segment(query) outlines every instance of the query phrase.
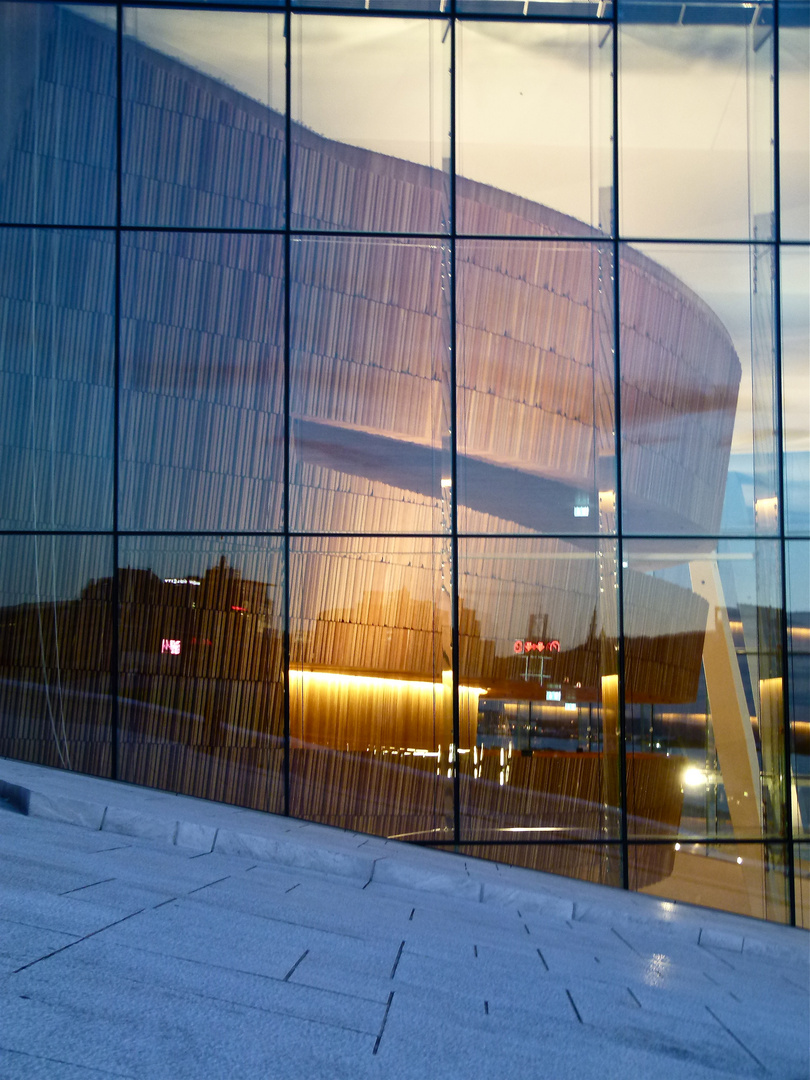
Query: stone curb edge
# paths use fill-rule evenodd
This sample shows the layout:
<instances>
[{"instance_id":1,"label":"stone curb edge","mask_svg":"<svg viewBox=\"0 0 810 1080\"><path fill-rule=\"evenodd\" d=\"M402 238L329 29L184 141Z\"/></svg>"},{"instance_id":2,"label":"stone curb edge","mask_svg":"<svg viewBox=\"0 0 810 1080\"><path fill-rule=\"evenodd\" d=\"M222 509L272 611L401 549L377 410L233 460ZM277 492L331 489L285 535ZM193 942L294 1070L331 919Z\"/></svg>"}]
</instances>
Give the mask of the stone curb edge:
<instances>
[{"instance_id":1,"label":"stone curb edge","mask_svg":"<svg viewBox=\"0 0 810 1080\"><path fill-rule=\"evenodd\" d=\"M638 911L624 913L610 912L593 903L576 902L547 894L476 879L465 868L465 874L437 872L381 858L315 848L288 839L265 837L239 830L177 820L64 796L50 797L34 789L0 779L0 800L5 800L23 815L80 826L92 830L159 841L199 853L217 852L221 854L246 856L283 866L332 874L358 881L416 889L423 892L455 896L468 901L514 907L555 920L610 925L629 923L655 927L664 934L675 935L701 947L780 959L795 956L793 950L758 937L710 927L663 921L660 914L646 918Z\"/></svg>"}]
</instances>

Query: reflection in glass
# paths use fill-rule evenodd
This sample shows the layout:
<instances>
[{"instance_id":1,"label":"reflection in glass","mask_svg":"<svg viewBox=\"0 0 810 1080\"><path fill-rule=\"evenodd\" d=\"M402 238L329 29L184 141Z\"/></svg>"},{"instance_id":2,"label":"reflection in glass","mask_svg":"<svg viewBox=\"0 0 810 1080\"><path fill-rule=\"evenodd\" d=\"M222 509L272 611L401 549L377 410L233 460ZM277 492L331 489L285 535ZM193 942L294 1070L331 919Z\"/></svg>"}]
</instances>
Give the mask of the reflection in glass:
<instances>
[{"instance_id":1,"label":"reflection in glass","mask_svg":"<svg viewBox=\"0 0 810 1080\"><path fill-rule=\"evenodd\" d=\"M779 57L779 133L781 220L781 236L787 240L810 240L810 184L808 178L810 171L810 29L806 1L794 6L783 2L780 6ZM805 25L783 25L794 12L798 17L797 22Z\"/></svg>"},{"instance_id":2,"label":"reflection in glass","mask_svg":"<svg viewBox=\"0 0 810 1080\"><path fill-rule=\"evenodd\" d=\"M661 245L622 248L620 265L622 408L623 526L627 532L658 535L771 534L778 532L778 492L773 285L773 249L769 246Z\"/></svg>"},{"instance_id":3,"label":"reflection in glass","mask_svg":"<svg viewBox=\"0 0 810 1080\"><path fill-rule=\"evenodd\" d=\"M76 771L109 776L111 768L111 713L110 680L112 628L112 540L106 536L0 536L0 755Z\"/></svg>"},{"instance_id":4,"label":"reflection in glass","mask_svg":"<svg viewBox=\"0 0 810 1080\"><path fill-rule=\"evenodd\" d=\"M772 235L773 192L772 129L772 70L773 36L766 26L755 32L747 27L749 4L734 5L743 17L738 25L658 25L622 23L620 30L619 128L621 227L624 236L719 239L769 239Z\"/></svg>"},{"instance_id":5,"label":"reflection in glass","mask_svg":"<svg viewBox=\"0 0 810 1080\"><path fill-rule=\"evenodd\" d=\"M586 839L619 840L620 832L616 545L614 541L583 540L577 545L557 540L469 540L460 541L459 592L460 684L468 692L460 698L461 829L464 840L535 841ZM616 846L540 847L530 849L538 860L534 867L616 884L621 882L621 852ZM666 766L650 782L663 782Z\"/></svg>"},{"instance_id":6,"label":"reflection in glass","mask_svg":"<svg viewBox=\"0 0 810 1080\"><path fill-rule=\"evenodd\" d=\"M301 7L326 9L333 8L348 9L361 11L418 12L433 12L438 13L446 10L446 0L292 0L292 8Z\"/></svg>"},{"instance_id":7,"label":"reflection in glass","mask_svg":"<svg viewBox=\"0 0 810 1080\"><path fill-rule=\"evenodd\" d=\"M460 233L507 234L580 233L583 221L610 233L612 228L611 66L612 62L611 34L602 27L581 25L459 22L457 26L457 175L482 183L457 182L457 228ZM505 193L517 191L525 198L562 212L557 216ZM577 221L568 221L561 215L571 215Z\"/></svg>"},{"instance_id":8,"label":"reflection in glass","mask_svg":"<svg viewBox=\"0 0 810 1080\"><path fill-rule=\"evenodd\" d=\"M3 3L0 7L0 70L3 74L3 93L0 99L0 221L38 224L111 225L115 221L116 95L115 8L43 3Z\"/></svg>"},{"instance_id":9,"label":"reflection in glass","mask_svg":"<svg viewBox=\"0 0 810 1080\"><path fill-rule=\"evenodd\" d=\"M621 883L621 852L619 842L610 844L597 842L560 844L544 843L540 830L533 830L535 837L531 833L517 834L515 842L470 843L444 849L465 856L465 860L476 859L486 859L510 867L514 866L551 873L579 880L617 884ZM474 869L473 865L467 865L468 872L472 874ZM652 862L658 857L653 854Z\"/></svg>"},{"instance_id":10,"label":"reflection in glass","mask_svg":"<svg viewBox=\"0 0 810 1080\"><path fill-rule=\"evenodd\" d=\"M0 409L3 419L0 441L0 527L15 529L98 529L112 526L115 243L113 237L102 232L9 229L0 231L0 321L5 333L0 355Z\"/></svg>"},{"instance_id":11,"label":"reflection in glass","mask_svg":"<svg viewBox=\"0 0 810 1080\"><path fill-rule=\"evenodd\" d=\"M459 241L457 247L458 437L459 528L468 532L598 533L614 531L615 473L613 401L613 262L610 250L590 243Z\"/></svg>"},{"instance_id":12,"label":"reflection in glass","mask_svg":"<svg viewBox=\"0 0 810 1080\"><path fill-rule=\"evenodd\" d=\"M796 909L796 925L810 931L810 843L802 842L794 845L794 882Z\"/></svg>"},{"instance_id":13,"label":"reflection in glass","mask_svg":"<svg viewBox=\"0 0 810 1080\"><path fill-rule=\"evenodd\" d=\"M449 37L444 21L294 15L292 21L292 202L292 224L294 228L431 232L449 232L449 188L446 170L449 159Z\"/></svg>"},{"instance_id":14,"label":"reflection in glass","mask_svg":"<svg viewBox=\"0 0 810 1080\"><path fill-rule=\"evenodd\" d=\"M791 921L788 894L787 853L783 844L747 844L741 845L690 843L679 843L668 847L668 855L672 868L671 874L661 882L646 884L643 870L649 858L649 845L631 844L629 855L629 888L651 895L683 903L695 904L762 919L766 911L768 920L783 923Z\"/></svg>"},{"instance_id":15,"label":"reflection in glass","mask_svg":"<svg viewBox=\"0 0 810 1080\"><path fill-rule=\"evenodd\" d=\"M590 0L325 0L115 5L0 2L0 731L1 753L383 834L619 885L629 872L633 888L784 921L786 853L793 842L798 921L810 926L810 566L808 54L807 0L620 0L620 71L614 71L613 3Z\"/></svg>"},{"instance_id":16,"label":"reflection in glass","mask_svg":"<svg viewBox=\"0 0 810 1080\"><path fill-rule=\"evenodd\" d=\"M613 6L611 0L603 3L598 0L566 0L562 3L557 0L457 0L457 10L462 13L489 14L495 16L509 15L513 16L542 15L558 18L586 16L593 18L602 18L610 20Z\"/></svg>"},{"instance_id":17,"label":"reflection in glass","mask_svg":"<svg viewBox=\"0 0 810 1080\"><path fill-rule=\"evenodd\" d=\"M119 513L123 528L258 530L278 529L281 525L281 485L283 461L283 246L279 236L129 233L122 239L122 302L121 447Z\"/></svg>"},{"instance_id":18,"label":"reflection in glass","mask_svg":"<svg viewBox=\"0 0 810 1080\"><path fill-rule=\"evenodd\" d=\"M662 827L644 809L647 794L628 765L628 817L630 838L673 836L677 838L780 839L786 835L780 556L777 542L724 542L715 549L713 543L625 541L624 610L628 759L666 758L680 792L678 816Z\"/></svg>"},{"instance_id":19,"label":"reflection in glass","mask_svg":"<svg viewBox=\"0 0 810 1080\"><path fill-rule=\"evenodd\" d=\"M810 416L810 296L810 247L781 248L781 298L782 380L784 464L785 529L788 534L807 536L810 532L810 428L807 421Z\"/></svg>"},{"instance_id":20,"label":"reflection in glass","mask_svg":"<svg viewBox=\"0 0 810 1080\"><path fill-rule=\"evenodd\" d=\"M432 539L369 540L351 538L328 540L306 539L293 542L290 557L290 650L291 814L343 827L403 839L438 839L448 833L453 839L453 694L449 591L449 546Z\"/></svg>"},{"instance_id":21,"label":"reflection in glass","mask_svg":"<svg viewBox=\"0 0 810 1080\"><path fill-rule=\"evenodd\" d=\"M177 537L122 537L119 544L119 741L120 778L127 781L274 812L283 811L283 736L281 618L283 587L281 545L277 539Z\"/></svg>"},{"instance_id":22,"label":"reflection in glass","mask_svg":"<svg viewBox=\"0 0 810 1080\"><path fill-rule=\"evenodd\" d=\"M806 541L790 541L786 546L788 649L787 667L789 678L789 710L791 726L791 759L793 830L795 837L810 837L810 544Z\"/></svg>"},{"instance_id":23,"label":"reflection in glass","mask_svg":"<svg viewBox=\"0 0 810 1080\"><path fill-rule=\"evenodd\" d=\"M291 245L291 519L294 530L342 532L437 532L449 530L451 492L448 435L451 429L449 362L449 252L439 240L298 240Z\"/></svg>"},{"instance_id":24,"label":"reflection in glass","mask_svg":"<svg viewBox=\"0 0 810 1080\"><path fill-rule=\"evenodd\" d=\"M152 226L242 228L281 227L284 214L284 64L283 15L264 13L128 9L124 10L122 152L122 216L125 223Z\"/></svg>"}]
</instances>

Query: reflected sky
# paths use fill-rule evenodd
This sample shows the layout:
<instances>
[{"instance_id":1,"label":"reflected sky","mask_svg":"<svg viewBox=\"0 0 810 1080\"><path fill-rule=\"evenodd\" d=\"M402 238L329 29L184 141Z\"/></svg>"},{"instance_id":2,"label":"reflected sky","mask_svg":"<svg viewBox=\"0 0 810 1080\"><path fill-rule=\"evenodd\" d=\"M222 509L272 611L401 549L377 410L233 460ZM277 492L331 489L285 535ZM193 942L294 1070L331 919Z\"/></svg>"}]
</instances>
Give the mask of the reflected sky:
<instances>
[{"instance_id":1,"label":"reflected sky","mask_svg":"<svg viewBox=\"0 0 810 1080\"><path fill-rule=\"evenodd\" d=\"M687 232L696 237L713 235L716 223L745 200L749 101L746 96L746 71L751 62L744 27L661 28L637 26L622 27L622 139L626 154L666 154L691 215ZM418 66L403 45L404 20L325 16L307 19L306 44L320 53L324 63L306 66L306 88L301 84L300 37L293 40L293 95L305 95L307 123L316 131L368 149L391 153L393 130L398 154L429 166L426 114L443 115L449 87L430 77L428 57ZM281 15L238 12L180 12L134 9L127 12L126 32L274 108L283 108L284 89ZM569 84L577 71L591 77L592 51L582 49L573 26L552 26L528 40L525 26L464 24L462 36L471 43L459 59L469 66L469 82L484 77L493 64L508 71L526 105L499 116L504 146L525 144L533 123L541 126L548 146L570 147L576 131L570 108L546 108L553 86ZM797 108L782 115L782 196L789 205L807 201L806 116ZM466 175L515 194L538 200L536 170L513 154L470 157ZM654 189L625 175L632 215L648 223L648 235L684 236L683 223ZM806 34L784 34L780 51L780 93L799 102L807 82ZM695 185L699 159L719 155L728 163L729 185L708 201ZM372 91L380 82L395 83L399 93L382 104ZM564 212L586 219L581 192L573 191ZM335 85L335 64L354 73L355 80ZM405 36L428 37L418 19ZM413 108L413 102L427 98L428 108ZM662 108L669 118L665 129L660 125ZM756 53L771 53L766 43Z\"/></svg>"},{"instance_id":2,"label":"reflected sky","mask_svg":"<svg viewBox=\"0 0 810 1080\"><path fill-rule=\"evenodd\" d=\"M753 60L743 28L712 28L707 31L632 26L622 28L622 82L623 210L633 207L623 230L632 229L633 215L655 236L713 236L726 208L747 203L751 93ZM396 153L435 167L435 124L448 123L449 78L436 78L436 39L423 20L316 17L294 20L299 28L306 23L306 40L293 40L293 99L302 104L304 119L314 130L372 150ZM547 27L530 39L523 26L464 24L459 39L470 46L458 56L471 86L484 76L489 61L510 72L514 92L526 105L499 116L503 146L526 147L533 139L532 116L551 155L555 146L590 155L600 138L592 131L590 147L574 134L571 112L546 107L552 88L560 83L583 86L577 117L594 116L594 60L609 44L590 41L586 49L572 27ZM271 13L128 9L124 31L276 109L284 106L284 44L281 15ZM706 301L728 329L744 367L733 445L732 469L746 485L755 437L752 423L751 272L745 247L730 261L725 250L655 244L647 250ZM800 455L810 452L806 412L807 264L783 274L783 333L787 449ZM531 199L548 200L548 186L526 154L472 153L458 158L468 176ZM805 114L799 109L785 109L783 119L782 191L788 205L807 201ZM807 83L807 33L783 35L780 60L783 100L800 100ZM652 184L639 183L633 155L675 155L661 159L693 214L685 230L673 204ZM592 195L601 178L590 172L588 185L553 183L554 206L582 219L593 218ZM801 520L808 502L806 458L794 457L787 469L788 481L797 485L791 501ZM729 183L707 196L703 182L705 156L727 162ZM670 122L658 148L646 144L664 105ZM373 88L382 81L398 90L382 105ZM115 11L95 8L94 17L110 25ZM498 107L483 94L475 106L484 112ZM304 51L311 48L324 62L301 62ZM336 82L334 72L346 69L357 76ZM415 66L406 37L425 61ZM764 145L761 133L752 137L755 147ZM769 46L763 43L757 55L766 58Z\"/></svg>"}]
</instances>

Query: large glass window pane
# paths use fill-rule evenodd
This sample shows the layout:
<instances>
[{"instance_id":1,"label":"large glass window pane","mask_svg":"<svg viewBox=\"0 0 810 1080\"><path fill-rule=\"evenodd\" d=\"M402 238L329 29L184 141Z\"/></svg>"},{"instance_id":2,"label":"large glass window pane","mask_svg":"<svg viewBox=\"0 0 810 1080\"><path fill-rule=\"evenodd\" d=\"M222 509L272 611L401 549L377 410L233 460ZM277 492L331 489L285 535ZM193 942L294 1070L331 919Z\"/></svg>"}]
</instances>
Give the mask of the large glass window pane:
<instances>
[{"instance_id":1,"label":"large glass window pane","mask_svg":"<svg viewBox=\"0 0 810 1080\"><path fill-rule=\"evenodd\" d=\"M613 6L611 0L533 0L456 0L458 11L464 13L487 14L495 16L545 16L557 19L589 17L610 20Z\"/></svg>"},{"instance_id":2,"label":"large glass window pane","mask_svg":"<svg viewBox=\"0 0 810 1080\"><path fill-rule=\"evenodd\" d=\"M119 755L121 780L279 813L283 810L283 691L281 634L284 588L281 543L276 539L176 537L124 537L119 542Z\"/></svg>"},{"instance_id":3,"label":"large glass window pane","mask_svg":"<svg viewBox=\"0 0 810 1080\"><path fill-rule=\"evenodd\" d=\"M668 846L667 857L672 871L662 880L651 879L646 868L654 856L653 845L636 844L630 845L629 862L630 888L650 895L682 903L693 904L782 923L790 921L786 847L781 844L763 844L753 843L736 845L693 843Z\"/></svg>"},{"instance_id":4,"label":"large glass window pane","mask_svg":"<svg viewBox=\"0 0 810 1080\"><path fill-rule=\"evenodd\" d=\"M671 838L682 845L691 840L781 840L786 834L780 550L777 541L726 541L715 547L706 543L624 541L624 599L628 780L628 822L631 839ZM666 775L666 784L644 784L642 764L652 762ZM750 878L751 904L757 904L763 881ZM649 813L651 807L666 802L670 808L666 818ZM704 870L710 878L714 868L708 859Z\"/></svg>"},{"instance_id":5,"label":"large glass window pane","mask_svg":"<svg viewBox=\"0 0 810 1080\"><path fill-rule=\"evenodd\" d=\"M440 12L446 9L446 0L292 0L293 8L300 7L329 9L335 8L377 12L384 11Z\"/></svg>"},{"instance_id":6,"label":"large glass window pane","mask_svg":"<svg viewBox=\"0 0 810 1080\"><path fill-rule=\"evenodd\" d=\"M794 882L796 909L796 925L810 930L810 843L802 842L794 845Z\"/></svg>"},{"instance_id":7,"label":"large glass window pane","mask_svg":"<svg viewBox=\"0 0 810 1080\"><path fill-rule=\"evenodd\" d=\"M281 227L284 218L285 58L282 14L265 13L126 9L124 17L122 151L122 216L124 223L154 226L243 228Z\"/></svg>"},{"instance_id":8,"label":"large glass window pane","mask_svg":"<svg viewBox=\"0 0 810 1080\"><path fill-rule=\"evenodd\" d=\"M453 847L448 846L445 850L453 851L469 860L474 858L490 860L506 867L519 867L591 882L616 884L621 882L621 846L619 841L608 843L556 843L525 839L513 842L508 840L463 844ZM542 920L548 916L537 911L537 919ZM532 915L523 911L530 925ZM468 865L468 870L472 875L473 867ZM486 902L487 896L485 884L484 897ZM561 882L561 890L566 888ZM537 836L544 835L538 831Z\"/></svg>"},{"instance_id":9,"label":"large glass window pane","mask_svg":"<svg viewBox=\"0 0 810 1080\"><path fill-rule=\"evenodd\" d=\"M449 251L440 241L340 239L328 240L293 240L291 266L291 521L293 530L341 532L446 532L450 523L450 404Z\"/></svg>"},{"instance_id":10,"label":"large glass window pane","mask_svg":"<svg viewBox=\"0 0 810 1080\"><path fill-rule=\"evenodd\" d=\"M680 25L659 24L654 8L672 12L674 4L648 4L649 20L621 21L619 98L620 226L623 236L722 239L770 238L772 234L773 192L773 133L772 78L773 36L769 26L751 26L751 6L745 3L709 7L684 2Z\"/></svg>"},{"instance_id":11,"label":"large glass window pane","mask_svg":"<svg viewBox=\"0 0 810 1080\"><path fill-rule=\"evenodd\" d=\"M116 111L116 53L115 8L45 3L2 3L0 11L0 221L43 224L110 225L115 221Z\"/></svg>"},{"instance_id":12,"label":"large glass window pane","mask_svg":"<svg viewBox=\"0 0 810 1080\"><path fill-rule=\"evenodd\" d=\"M617 553L615 541L582 540L579 544L553 539L468 539L459 542L460 753L462 839L500 842L593 840L596 846L547 848L540 852L543 868L615 884L621 884L621 853L617 845L601 847L599 842L620 840ZM669 812L664 803L649 807L652 814ZM650 780L660 783L666 767Z\"/></svg>"},{"instance_id":13,"label":"large glass window pane","mask_svg":"<svg viewBox=\"0 0 810 1080\"><path fill-rule=\"evenodd\" d=\"M449 605L450 547L432 539L386 540L349 538L332 540L302 539L290 543L290 648L291 814L343 827L403 839L439 839L453 832L452 744L453 740L452 661Z\"/></svg>"},{"instance_id":14,"label":"large glass window pane","mask_svg":"<svg viewBox=\"0 0 810 1080\"><path fill-rule=\"evenodd\" d=\"M111 709L110 686L112 623L112 540L94 536L19 536L0 536L0 755L105 776L111 775Z\"/></svg>"},{"instance_id":15,"label":"large glass window pane","mask_svg":"<svg viewBox=\"0 0 810 1080\"><path fill-rule=\"evenodd\" d=\"M788 650L789 708L791 727L791 755L793 830L795 838L810 838L810 544L806 541L790 541L786 546ZM810 875L810 863L805 869Z\"/></svg>"},{"instance_id":16,"label":"large glass window pane","mask_svg":"<svg viewBox=\"0 0 810 1080\"><path fill-rule=\"evenodd\" d=\"M102 529L112 527L113 495L115 241L104 232L7 229L0 231L0 326L4 334L0 355L0 413L3 419L0 441L0 527L8 529Z\"/></svg>"},{"instance_id":17,"label":"large glass window pane","mask_svg":"<svg viewBox=\"0 0 810 1080\"><path fill-rule=\"evenodd\" d=\"M615 531L614 369L613 344L613 260L610 246L557 241L460 241L457 246L458 438L459 530L473 532L599 533Z\"/></svg>"},{"instance_id":18,"label":"large glass window pane","mask_svg":"<svg viewBox=\"0 0 810 1080\"><path fill-rule=\"evenodd\" d=\"M449 228L449 36L446 22L434 20L365 19L361 17L292 16L292 42L292 223L295 228L382 231L448 232Z\"/></svg>"},{"instance_id":19,"label":"large glass window pane","mask_svg":"<svg viewBox=\"0 0 810 1080\"><path fill-rule=\"evenodd\" d=\"M779 56L779 139L780 161L781 227L782 239L799 240L810 240L810 30L807 2L791 5L781 2L780 7ZM783 25L793 14L800 25Z\"/></svg>"},{"instance_id":20,"label":"large glass window pane","mask_svg":"<svg viewBox=\"0 0 810 1080\"><path fill-rule=\"evenodd\" d=\"M460 178L456 188L457 228L460 233L581 235L583 221L610 233L612 226L612 37L602 26L477 22L459 22L456 35L457 171Z\"/></svg>"},{"instance_id":21,"label":"large glass window pane","mask_svg":"<svg viewBox=\"0 0 810 1080\"><path fill-rule=\"evenodd\" d=\"M126 233L122 240L121 408L119 522L124 529L273 530L281 527L283 456L283 246L280 237L218 234Z\"/></svg>"},{"instance_id":22,"label":"large glass window pane","mask_svg":"<svg viewBox=\"0 0 810 1080\"><path fill-rule=\"evenodd\" d=\"M627 532L656 535L774 534L778 528L777 408L774 349L773 252L771 245L660 245L622 248L620 270L621 329L621 391L623 526Z\"/></svg>"},{"instance_id":23,"label":"large glass window pane","mask_svg":"<svg viewBox=\"0 0 810 1080\"><path fill-rule=\"evenodd\" d=\"M781 252L781 312L782 352L785 522L786 532L795 535L810 535L810 363L810 247L782 247Z\"/></svg>"}]
</instances>

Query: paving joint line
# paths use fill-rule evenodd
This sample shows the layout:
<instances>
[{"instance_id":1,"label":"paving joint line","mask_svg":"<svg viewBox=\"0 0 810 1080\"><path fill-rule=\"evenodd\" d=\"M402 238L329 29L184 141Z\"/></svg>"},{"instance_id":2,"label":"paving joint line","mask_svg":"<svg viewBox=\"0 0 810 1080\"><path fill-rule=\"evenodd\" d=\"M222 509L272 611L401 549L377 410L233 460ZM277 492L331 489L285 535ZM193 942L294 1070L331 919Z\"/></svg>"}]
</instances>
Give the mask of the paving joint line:
<instances>
[{"instance_id":1,"label":"paving joint line","mask_svg":"<svg viewBox=\"0 0 810 1080\"><path fill-rule=\"evenodd\" d=\"M611 926L610 928L612 933L636 955L641 956L642 954L620 934L615 928L616 927Z\"/></svg>"},{"instance_id":2,"label":"paving joint line","mask_svg":"<svg viewBox=\"0 0 810 1080\"><path fill-rule=\"evenodd\" d=\"M309 953L309 949L306 949L285 975L282 981L286 983L288 982L295 971Z\"/></svg>"},{"instance_id":3,"label":"paving joint line","mask_svg":"<svg viewBox=\"0 0 810 1080\"><path fill-rule=\"evenodd\" d=\"M394 995L394 991L391 991L388 998L379 1033L376 1038L372 1053L376 1055L378 1051L385 1027Z\"/></svg>"},{"instance_id":4,"label":"paving joint line","mask_svg":"<svg viewBox=\"0 0 810 1080\"><path fill-rule=\"evenodd\" d=\"M720 1019L708 1005L703 1006L715 1020L738 1045L755 1061L760 1068L767 1072L766 1067L735 1033Z\"/></svg>"},{"instance_id":5,"label":"paving joint line","mask_svg":"<svg viewBox=\"0 0 810 1080\"><path fill-rule=\"evenodd\" d=\"M223 877L207 883L188 891L187 895L189 896L217 884L230 879L231 875L227 875Z\"/></svg>"},{"instance_id":6,"label":"paving joint line","mask_svg":"<svg viewBox=\"0 0 810 1080\"><path fill-rule=\"evenodd\" d=\"M79 891L83 891L85 889L91 888L104 883L108 883L117 880L114 876L107 879L100 879L99 881L67 890L58 894L60 896L67 896Z\"/></svg>"},{"instance_id":7,"label":"paving joint line","mask_svg":"<svg viewBox=\"0 0 810 1080\"><path fill-rule=\"evenodd\" d=\"M142 908L108 924L95 930L88 934L51 952L28 963L13 971L12 974L17 974L37 964L63 952L99 934L104 931L120 924L142 913L145 909Z\"/></svg>"},{"instance_id":8,"label":"paving joint line","mask_svg":"<svg viewBox=\"0 0 810 1080\"><path fill-rule=\"evenodd\" d=\"M392 980L394 977L403 952L405 942L406 941L402 940L397 953L391 972L390 977Z\"/></svg>"},{"instance_id":9,"label":"paving joint line","mask_svg":"<svg viewBox=\"0 0 810 1080\"><path fill-rule=\"evenodd\" d=\"M110 1077L117 1077L123 1080L138 1080L136 1074L112 1072L108 1069L98 1069L85 1064L58 1059L17 1049L0 1044L0 1049L3 1053L14 1054L27 1058L44 1062L70 1066L74 1069L96 1073L105 1078Z\"/></svg>"},{"instance_id":10,"label":"paving joint line","mask_svg":"<svg viewBox=\"0 0 810 1080\"><path fill-rule=\"evenodd\" d=\"M568 997L569 1001L578 1021L580 1024L584 1024L582 1017L575 1003L572 995L569 989L566 988L566 994Z\"/></svg>"}]
</instances>

